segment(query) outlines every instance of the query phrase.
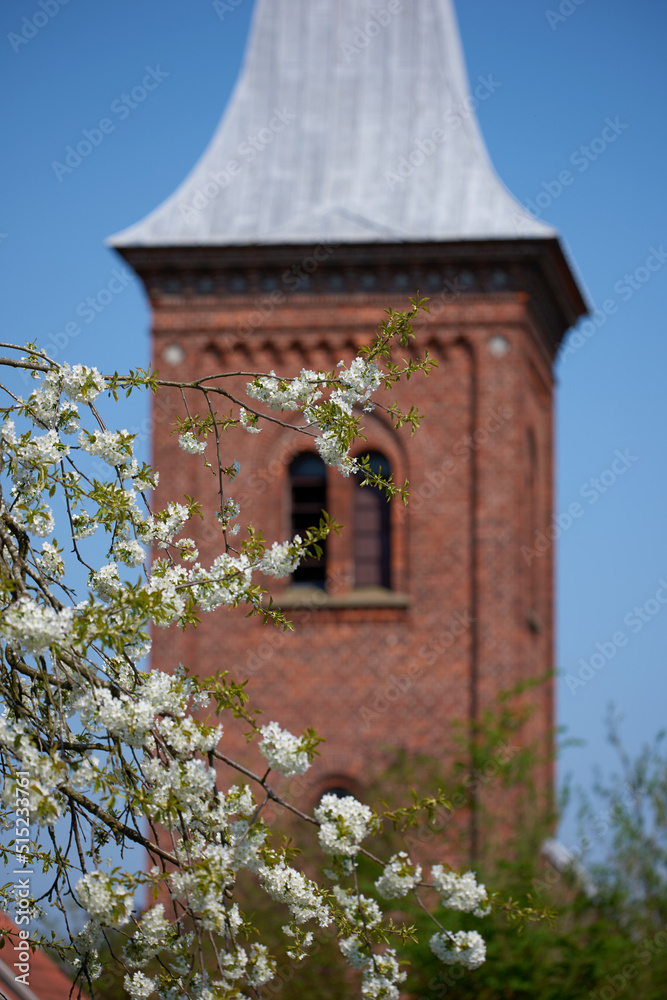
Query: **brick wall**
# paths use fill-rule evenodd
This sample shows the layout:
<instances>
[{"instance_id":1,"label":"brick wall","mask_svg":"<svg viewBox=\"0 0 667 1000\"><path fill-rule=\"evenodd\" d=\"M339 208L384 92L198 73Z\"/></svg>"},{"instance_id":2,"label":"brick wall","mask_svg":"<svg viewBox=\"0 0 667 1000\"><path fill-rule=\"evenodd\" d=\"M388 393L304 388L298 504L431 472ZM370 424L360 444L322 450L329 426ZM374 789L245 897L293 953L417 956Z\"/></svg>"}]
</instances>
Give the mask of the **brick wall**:
<instances>
[{"instance_id":1,"label":"brick wall","mask_svg":"<svg viewBox=\"0 0 667 1000\"><path fill-rule=\"evenodd\" d=\"M285 592L296 631L287 634L226 608L206 617L197 631L155 630L153 662L164 670L183 662L205 675L227 668L238 681L250 677L252 700L272 720L297 733L310 724L328 741L308 778L292 781L289 792L302 807L311 807L326 787L344 784L361 794L370 774L378 773L397 747L444 757L453 754L452 720L477 720L498 694L519 682L546 674L553 666L553 549L528 559L535 531L548 527L552 506L552 362L555 344L564 326L550 295L529 266L508 268L506 280L485 280L483 259L470 282L452 280L433 296L431 313L418 323L417 354L427 347L439 365L427 380L419 375L385 394L407 409L414 401L425 418L420 432L394 431L381 409L364 419L366 439L357 451L378 450L387 456L398 481L408 478L413 498L408 508L392 502L392 594L361 594L354 589L351 518L353 483L329 471L329 513L348 528L329 542L328 595L318 606L293 607L294 595L282 582L266 581L277 602ZM162 263L138 266L152 299L154 363L165 377L188 379L216 371L296 373L302 367L331 369L342 358L348 362L371 337L388 306L404 309L418 285L397 291L388 277L379 291L362 292L360 275L342 291L297 289L289 293L278 283L279 296L261 290L261 274L236 266L248 286L239 291L210 280L200 295L185 250L180 271L173 255L167 280ZM236 431L224 437L224 463L239 459L242 471L227 492L242 504L242 518L263 529L267 540L284 540L290 533L288 464L295 454L311 447L308 441L277 425L265 425L259 436ZM217 479L200 459L180 452L169 421L173 413L184 413L176 392L154 411L153 461L162 474L158 503L187 494L203 499L207 514L216 510ZM552 684L548 681L526 695L535 710L520 739L537 740L549 751L553 718ZM196 537L205 565L221 552L221 537L195 523L185 532ZM225 389L242 400L247 376L225 380ZM225 737L231 755L246 745L232 724ZM551 764L545 764L536 777L546 795L551 795ZM220 399L219 412L228 413L233 402Z\"/></svg>"}]
</instances>

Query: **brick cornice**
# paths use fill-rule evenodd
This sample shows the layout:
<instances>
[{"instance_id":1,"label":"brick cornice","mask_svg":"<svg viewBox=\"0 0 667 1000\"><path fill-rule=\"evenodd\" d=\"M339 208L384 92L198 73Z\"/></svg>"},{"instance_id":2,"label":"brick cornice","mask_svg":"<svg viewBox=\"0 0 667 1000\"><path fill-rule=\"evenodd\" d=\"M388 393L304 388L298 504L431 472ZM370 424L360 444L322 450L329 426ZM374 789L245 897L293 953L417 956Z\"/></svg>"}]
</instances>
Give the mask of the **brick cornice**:
<instances>
[{"instance_id":1,"label":"brick cornice","mask_svg":"<svg viewBox=\"0 0 667 1000\"><path fill-rule=\"evenodd\" d=\"M312 310L312 327L363 325L366 316L375 326L379 307L405 300L417 291L431 300L431 307L456 323L456 306L497 308L521 294L528 296L546 352L553 359L565 331L587 308L557 239L472 242L285 246L123 248L120 252L144 280L155 314L154 329L200 329L227 329L244 322L253 311L268 312L261 328L277 329L291 322L288 316L280 318L281 306L298 307L303 325L311 325L308 314Z\"/></svg>"}]
</instances>

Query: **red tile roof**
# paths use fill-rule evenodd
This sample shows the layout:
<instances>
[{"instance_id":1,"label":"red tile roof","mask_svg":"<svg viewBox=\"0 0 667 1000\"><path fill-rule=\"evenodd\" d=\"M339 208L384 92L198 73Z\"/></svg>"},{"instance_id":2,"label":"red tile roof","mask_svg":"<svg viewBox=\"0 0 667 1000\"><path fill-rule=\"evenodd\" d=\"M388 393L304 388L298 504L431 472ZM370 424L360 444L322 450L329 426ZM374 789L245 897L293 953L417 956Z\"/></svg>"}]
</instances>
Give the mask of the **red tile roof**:
<instances>
[{"instance_id":1,"label":"red tile roof","mask_svg":"<svg viewBox=\"0 0 667 1000\"><path fill-rule=\"evenodd\" d=\"M21 963L15 946L20 942L19 929L5 914L0 913L0 929L10 931L10 937L5 939L4 947L0 952L0 996L4 995L9 1000L68 1000L73 983L58 966L42 951L30 952L27 964L29 968L22 983L16 981L15 976L22 976L24 969L14 968L14 963Z\"/></svg>"}]
</instances>

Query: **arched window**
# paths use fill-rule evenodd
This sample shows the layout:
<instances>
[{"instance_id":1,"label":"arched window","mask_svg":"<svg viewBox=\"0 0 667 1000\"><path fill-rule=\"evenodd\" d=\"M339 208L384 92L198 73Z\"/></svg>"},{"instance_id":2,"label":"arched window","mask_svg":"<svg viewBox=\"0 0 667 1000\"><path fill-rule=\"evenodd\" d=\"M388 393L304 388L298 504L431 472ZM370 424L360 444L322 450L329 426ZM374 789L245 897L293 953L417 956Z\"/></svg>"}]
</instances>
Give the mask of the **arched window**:
<instances>
[{"instance_id":1,"label":"arched window","mask_svg":"<svg viewBox=\"0 0 667 1000\"><path fill-rule=\"evenodd\" d=\"M362 487L363 474L358 474L354 479L354 547L355 587L375 587L391 588L390 531L390 505L387 501L386 493L375 487L369 486ZM371 468L374 473L381 473L386 479L390 474L390 464L384 456L376 451L369 455Z\"/></svg>"},{"instance_id":2,"label":"arched window","mask_svg":"<svg viewBox=\"0 0 667 1000\"><path fill-rule=\"evenodd\" d=\"M327 788L323 791L320 797L320 802L324 795L333 795L340 799L353 796L353 793L348 788L341 785L335 785Z\"/></svg>"},{"instance_id":3,"label":"arched window","mask_svg":"<svg viewBox=\"0 0 667 1000\"><path fill-rule=\"evenodd\" d=\"M291 496L292 532L304 537L308 529L318 525L322 512L326 507L326 466L320 457L313 453L302 453L292 460L289 469ZM320 543L322 550L321 558L312 557L302 560L292 577L293 583L310 585L324 588L326 580L326 539Z\"/></svg>"}]
</instances>

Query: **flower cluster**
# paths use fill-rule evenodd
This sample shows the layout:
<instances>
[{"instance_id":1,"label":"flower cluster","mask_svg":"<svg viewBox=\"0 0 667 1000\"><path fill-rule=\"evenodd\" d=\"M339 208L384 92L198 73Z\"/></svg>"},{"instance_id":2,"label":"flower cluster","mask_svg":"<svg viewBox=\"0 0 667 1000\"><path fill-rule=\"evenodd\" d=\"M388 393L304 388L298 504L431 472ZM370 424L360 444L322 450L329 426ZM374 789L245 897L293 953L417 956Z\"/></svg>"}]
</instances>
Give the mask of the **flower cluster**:
<instances>
[{"instance_id":1,"label":"flower cluster","mask_svg":"<svg viewBox=\"0 0 667 1000\"><path fill-rule=\"evenodd\" d=\"M228 910L225 897L225 889L234 885L235 875L232 865L233 853L232 849L218 844L207 844L192 860L170 876L170 881L175 894L186 902L191 911L197 915L206 931L224 933L228 925Z\"/></svg>"},{"instance_id":2,"label":"flower cluster","mask_svg":"<svg viewBox=\"0 0 667 1000\"><path fill-rule=\"evenodd\" d=\"M399 1000L400 993L399 984L405 981L406 973L400 969L394 949L387 949L383 954L375 953L372 960L364 968L362 974L361 995L364 1000Z\"/></svg>"},{"instance_id":3,"label":"flower cluster","mask_svg":"<svg viewBox=\"0 0 667 1000\"><path fill-rule=\"evenodd\" d=\"M14 509L14 514L17 522L23 526L27 531L40 538L46 537L52 534L55 528L55 522L52 511L46 504L40 504L36 507L32 508L27 508L22 504Z\"/></svg>"},{"instance_id":4,"label":"flower cluster","mask_svg":"<svg viewBox=\"0 0 667 1000\"><path fill-rule=\"evenodd\" d=\"M48 542L44 542L38 560L39 567L44 576L53 580L57 579L63 575L65 571L65 567L61 552L56 545Z\"/></svg>"},{"instance_id":5,"label":"flower cluster","mask_svg":"<svg viewBox=\"0 0 667 1000\"><path fill-rule=\"evenodd\" d=\"M244 407L240 407L239 420L240 426L244 428L248 433L253 434L260 433L261 428L257 426L258 419L255 414L251 414L246 411Z\"/></svg>"},{"instance_id":6,"label":"flower cluster","mask_svg":"<svg viewBox=\"0 0 667 1000\"><path fill-rule=\"evenodd\" d=\"M333 889L334 896L349 923L363 928L367 931L373 929L382 922L382 912L376 901L361 894L344 889L337 884Z\"/></svg>"},{"instance_id":7,"label":"flower cluster","mask_svg":"<svg viewBox=\"0 0 667 1000\"><path fill-rule=\"evenodd\" d=\"M139 971L124 977L124 985L132 1000L147 1000L155 991L157 987L156 981L148 977L143 973Z\"/></svg>"},{"instance_id":8,"label":"flower cluster","mask_svg":"<svg viewBox=\"0 0 667 1000\"><path fill-rule=\"evenodd\" d=\"M80 903L88 912L92 918L110 927L117 928L125 926L129 921L132 913L133 903L132 895L123 891L117 880L99 871L94 871L83 876L77 883L75 887L76 894Z\"/></svg>"},{"instance_id":9,"label":"flower cluster","mask_svg":"<svg viewBox=\"0 0 667 1000\"><path fill-rule=\"evenodd\" d=\"M14 454L14 460L10 465L13 476L15 492L25 492L26 486L29 490L35 484L28 471L27 477L24 470L38 471L45 470L59 462L69 454L69 448L60 441L57 431L52 429L41 435L32 436L29 431L19 439L16 433L14 421L10 419L5 421L0 431L0 446L10 454Z\"/></svg>"},{"instance_id":10,"label":"flower cluster","mask_svg":"<svg viewBox=\"0 0 667 1000\"><path fill-rule=\"evenodd\" d=\"M193 584L191 590L193 599L202 611L209 612L223 605L235 605L244 600L251 585L253 569L249 557L244 553L234 557L228 553L224 553L215 559L211 566L210 570L206 570L197 563L190 570L190 580Z\"/></svg>"},{"instance_id":11,"label":"flower cluster","mask_svg":"<svg viewBox=\"0 0 667 1000\"><path fill-rule=\"evenodd\" d=\"M420 866L411 864L406 852L400 852L391 858L385 866L383 874L374 884L378 892L385 899L399 898L404 896L420 883L422 871Z\"/></svg>"},{"instance_id":12,"label":"flower cluster","mask_svg":"<svg viewBox=\"0 0 667 1000\"><path fill-rule=\"evenodd\" d=\"M340 361L338 365L339 371L337 375L339 386L330 394L330 400L336 404L347 414L351 414L354 406L359 406L368 411L373 409L370 399L381 383L381 377L378 366L360 357L356 357L348 368L344 368L344 362Z\"/></svg>"},{"instance_id":13,"label":"flower cluster","mask_svg":"<svg viewBox=\"0 0 667 1000\"><path fill-rule=\"evenodd\" d=\"M91 575L89 582L91 590L105 603L110 602L116 598L119 594L122 586L118 570L118 566L114 561L102 567L96 572Z\"/></svg>"},{"instance_id":14,"label":"flower cluster","mask_svg":"<svg viewBox=\"0 0 667 1000\"><path fill-rule=\"evenodd\" d=\"M81 722L88 728L105 730L112 735L122 737L131 747L152 746L149 736L154 727L169 742L175 754L180 757L197 752L206 752L219 743L221 727L208 727L186 715L190 691L189 683L157 670L152 670L133 681L134 690L131 694L125 691L113 693L109 687L82 685L71 706L80 713ZM150 769L156 765L152 759L146 766ZM207 778L206 793L210 789ZM168 787L168 774L164 779Z\"/></svg>"},{"instance_id":15,"label":"flower cluster","mask_svg":"<svg viewBox=\"0 0 667 1000\"><path fill-rule=\"evenodd\" d=\"M315 439L315 445L323 461L329 466L336 467L343 476L347 477L358 468L358 461L348 456L348 443L341 438L335 429L328 429Z\"/></svg>"},{"instance_id":16,"label":"flower cluster","mask_svg":"<svg viewBox=\"0 0 667 1000\"><path fill-rule=\"evenodd\" d=\"M331 921L331 910L324 901L317 885L300 872L286 864L281 858L277 863L271 866L264 864L259 869L260 883L272 899L287 904L295 922L300 924L312 919L316 920L321 927L328 926Z\"/></svg>"},{"instance_id":17,"label":"flower cluster","mask_svg":"<svg viewBox=\"0 0 667 1000\"><path fill-rule=\"evenodd\" d=\"M22 596L5 612L3 621L0 627L2 635L11 642L19 645L30 653L41 653L50 647L65 644L70 640L74 615L73 609L67 608L56 610L52 607L39 604L27 596Z\"/></svg>"},{"instance_id":18,"label":"flower cluster","mask_svg":"<svg viewBox=\"0 0 667 1000\"><path fill-rule=\"evenodd\" d=\"M353 857L357 854L361 841L377 828L377 822L374 818L372 810L351 796L340 798L333 794L325 794L313 814L320 825L318 835L321 846L329 854L347 857Z\"/></svg>"},{"instance_id":19,"label":"flower cluster","mask_svg":"<svg viewBox=\"0 0 667 1000\"><path fill-rule=\"evenodd\" d=\"M461 964L472 970L480 966L486 959L486 948L484 940L478 932L474 931L469 932L459 931L454 933L445 932L434 934L430 940L430 948L438 958L446 964Z\"/></svg>"},{"instance_id":20,"label":"flower cluster","mask_svg":"<svg viewBox=\"0 0 667 1000\"><path fill-rule=\"evenodd\" d=\"M195 436L193 432L189 431L179 435L179 447L185 452L189 454L202 454L206 448L206 441L199 441Z\"/></svg>"},{"instance_id":21,"label":"flower cluster","mask_svg":"<svg viewBox=\"0 0 667 1000\"><path fill-rule=\"evenodd\" d=\"M106 382L97 369L77 364L73 366L66 362L60 367L59 371L53 371L46 376L45 383L53 385L60 385L65 395L74 402L91 403L96 399L98 395L106 389Z\"/></svg>"},{"instance_id":22,"label":"flower cluster","mask_svg":"<svg viewBox=\"0 0 667 1000\"><path fill-rule=\"evenodd\" d=\"M151 815L164 826L171 827L177 826L179 822L179 812L182 823L192 822L201 809L202 802L214 794L215 772L199 759L190 759L185 761L173 760L166 767L159 759L155 758L146 762L143 768L150 790L146 800L150 803Z\"/></svg>"},{"instance_id":23,"label":"flower cluster","mask_svg":"<svg viewBox=\"0 0 667 1000\"><path fill-rule=\"evenodd\" d=\"M149 701L142 699L136 699L124 692L118 697L114 697L108 687L97 690L88 689L80 696L77 705L83 723L88 727L102 728L114 736L122 736L129 746L139 747L144 745L154 719L153 709Z\"/></svg>"},{"instance_id":24,"label":"flower cluster","mask_svg":"<svg viewBox=\"0 0 667 1000\"><path fill-rule=\"evenodd\" d=\"M26 408L26 414L36 426L49 427L61 433L68 434L75 433L79 428L79 416L78 409L75 403L67 401L60 403L60 389L56 386L45 381L42 387L33 391L28 398Z\"/></svg>"},{"instance_id":25,"label":"flower cluster","mask_svg":"<svg viewBox=\"0 0 667 1000\"><path fill-rule=\"evenodd\" d=\"M304 774L311 762L305 748L305 739L296 737L287 731L281 729L277 722L272 722L260 728L262 739L259 745L259 749L267 761L270 767L287 777Z\"/></svg>"},{"instance_id":26,"label":"flower cluster","mask_svg":"<svg viewBox=\"0 0 667 1000\"><path fill-rule=\"evenodd\" d=\"M80 541L94 534L100 526L99 521L92 517L84 510L80 510L73 514L71 520L73 533L72 536L74 541Z\"/></svg>"},{"instance_id":27,"label":"flower cluster","mask_svg":"<svg viewBox=\"0 0 667 1000\"><path fill-rule=\"evenodd\" d=\"M314 936L311 930L307 932L294 923L290 925L283 925L282 930L286 937L290 938L292 942L286 951L287 956L296 961L301 961L308 956L308 949L313 945Z\"/></svg>"},{"instance_id":28,"label":"flower cluster","mask_svg":"<svg viewBox=\"0 0 667 1000\"><path fill-rule=\"evenodd\" d=\"M111 432L98 430L94 432L82 430L78 437L78 443L80 448L91 455L99 457L111 466L121 466L132 460L132 451L135 435L130 434L127 430Z\"/></svg>"},{"instance_id":29,"label":"flower cluster","mask_svg":"<svg viewBox=\"0 0 667 1000\"><path fill-rule=\"evenodd\" d=\"M362 971L361 995L366 1000L399 1000L400 993L399 986L406 978L406 973L401 971L394 949L388 949L382 953L371 953L368 947L357 934L339 941L339 947L351 968Z\"/></svg>"},{"instance_id":30,"label":"flower cluster","mask_svg":"<svg viewBox=\"0 0 667 1000\"><path fill-rule=\"evenodd\" d=\"M119 539L114 546L113 552L117 559L128 566L133 567L140 565L146 560L146 552L136 539L130 538L126 539Z\"/></svg>"},{"instance_id":31,"label":"flower cluster","mask_svg":"<svg viewBox=\"0 0 667 1000\"><path fill-rule=\"evenodd\" d=\"M140 967L145 965L168 945L174 933L174 927L166 917L163 904L160 903L143 913L136 932L125 949L125 956L131 966Z\"/></svg>"},{"instance_id":32,"label":"flower cluster","mask_svg":"<svg viewBox=\"0 0 667 1000\"><path fill-rule=\"evenodd\" d=\"M321 397L320 385L322 377L317 372L302 369L298 377L291 379L279 379L273 370L268 376L259 376L251 383L247 383L247 393L249 397L268 403L270 408L291 411L310 409Z\"/></svg>"},{"instance_id":33,"label":"flower cluster","mask_svg":"<svg viewBox=\"0 0 667 1000\"><path fill-rule=\"evenodd\" d=\"M174 565L167 559L155 559L151 567L152 573L146 589L149 594L159 595L160 600L158 605L151 617L154 623L164 627L178 620L183 613L187 602L189 574L185 567Z\"/></svg>"},{"instance_id":34,"label":"flower cluster","mask_svg":"<svg viewBox=\"0 0 667 1000\"><path fill-rule=\"evenodd\" d=\"M431 869L434 886L440 894L442 904L448 908L457 911L471 913L479 917L487 915L490 911L487 905L488 899L487 891L484 885L478 885L474 874L469 871L459 875L454 872L448 872L440 865L436 865Z\"/></svg>"},{"instance_id":35,"label":"flower cluster","mask_svg":"<svg viewBox=\"0 0 667 1000\"><path fill-rule=\"evenodd\" d=\"M295 572L304 553L303 543L301 538L297 533L291 542L278 543L274 542L270 549L266 550L259 564L260 571L272 577L280 578L290 575Z\"/></svg>"},{"instance_id":36,"label":"flower cluster","mask_svg":"<svg viewBox=\"0 0 667 1000\"><path fill-rule=\"evenodd\" d=\"M181 504L174 502L170 502L166 509L143 520L138 525L138 530L141 540L146 543L155 542L164 547L168 546L189 519L190 515L188 508Z\"/></svg>"}]
</instances>

